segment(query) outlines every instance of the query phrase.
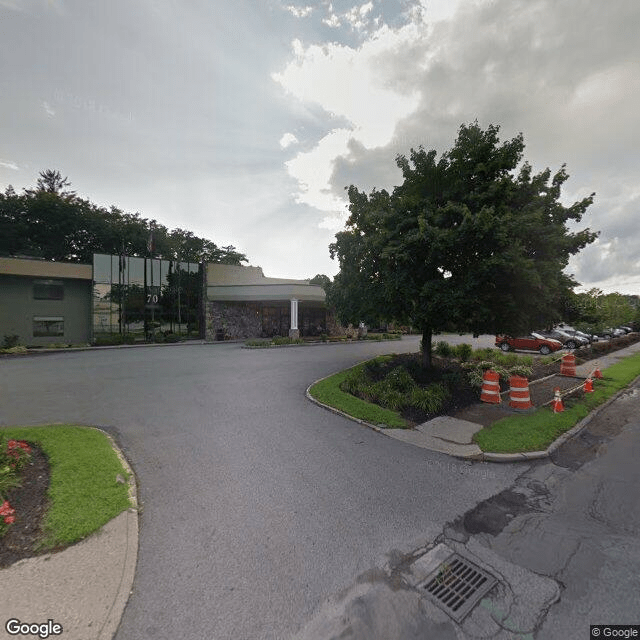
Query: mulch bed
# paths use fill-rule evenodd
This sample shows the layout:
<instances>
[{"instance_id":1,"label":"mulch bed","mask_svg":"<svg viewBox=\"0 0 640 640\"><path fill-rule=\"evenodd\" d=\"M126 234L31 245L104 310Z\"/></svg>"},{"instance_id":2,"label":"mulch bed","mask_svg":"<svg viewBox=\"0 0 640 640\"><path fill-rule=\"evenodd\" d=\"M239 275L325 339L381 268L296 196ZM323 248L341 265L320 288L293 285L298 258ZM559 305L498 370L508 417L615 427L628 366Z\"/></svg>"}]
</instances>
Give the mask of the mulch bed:
<instances>
[{"instance_id":1,"label":"mulch bed","mask_svg":"<svg viewBox=\"0 0 640 640\"><path fill-rule=\"evenodd\" d=\"M22 485L7 491L4 497L15 510L16 521L10 525L6 534L0 538L0 569L7 567L19 560L37 555L44 552L38 551L38 546L43 537L42 528L43 520L48 508L48 500L47 495L50 475L47 457L37 445L30 443L32 450L32 457L21 473Z\"/></svg>"},{"instance_id":2,"label":"mulch bed","mask_svg":"<svg viewBox=\"0 0 640 640\"><path fill-rule=\"evenodd\" d=\"M417 382L423 386L447 378L451 394L451 399L439 414L430 414L411 408L402 411L401 415L414 426L427 421L439 415L447 415L479 423L486 426L508 415L508 399L499 406L480 404L479 391L466 383L466 375L457 360L450 358L444 358L434 355L432 359L434 365L431 370L421 370ZM530 385L530 392L534 405L538 406L553 398L553 388L558 385L562 390L579 383L577 378L563 378L558 375L560 371L560 363L559 359L551 364L542 364L535 355L530 382L553 375L551 380ZM382 377L396 366L402 365L411 370L420 359L420 354L402 354L394 357L379 371L378 378ZM500 387L503 392L508 391L508 386L503 380Z\"/></svg>"}]
</instances>

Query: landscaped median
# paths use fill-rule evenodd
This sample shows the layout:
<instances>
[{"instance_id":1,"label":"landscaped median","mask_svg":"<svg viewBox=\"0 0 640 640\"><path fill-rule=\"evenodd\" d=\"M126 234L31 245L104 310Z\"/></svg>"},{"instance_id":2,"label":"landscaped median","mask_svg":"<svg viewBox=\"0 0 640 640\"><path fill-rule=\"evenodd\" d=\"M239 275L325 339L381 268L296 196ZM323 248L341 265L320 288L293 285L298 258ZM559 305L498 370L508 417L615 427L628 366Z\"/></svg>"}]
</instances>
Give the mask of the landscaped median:
<instances>
[{"instance_id":1,"label":"landscaped median","mask_svg":"<svg viewBox=\"0 0 640 640\"><path fill-rule=\"evenodd\" d=\"M594 410L612 398L640 375L640 353L636 353L602 370L603 378L594 380L594 393L584 393L578 398L567 398L564 411L556 414L551 407L539 407L533 413L510 415L497 421L474 434L473 440L485 454L544 452L558 438L574 427ZM348 392L349 381L357 381L360 372L370 363L375 361L382 364L393 356L380 356L372 361L367 361L318 381L309 387L307 393L315 401L356 420L378 429L410 429L412 425L397 411L380 406L357 397Z\"/></svg>"},{"instance_id":2,"label":"landscaped median","mask_svg":"<svg viewBox=\"0 0 640 640\"><path fill-rule=\"evenodd\" d=\"M127 466L113 447L111 439L103 432L94 428L65 425L50 425L33 427L16 427L0 429L0 438L4 447L7 442L25 442L44 453L48 462L49 482L46 491L46 511L42 520L42 505L22 506L28 502L25 492L28 488L27 481L31 491L45 489L40 485L46 481L46 471L29 475L28 466L23 469L18 480L25 485L24 491L20 485L4 491L3 499L10 503L15 513L15 520L0 540L0 557L5 550L3 538L18 535L18 531L12 533L10 528L37 525L40 532L31 549L21 549L23 557L67 546L85 538L132 505L130 486L134 487ZM13 539L13 544L25 544L24 540Z\"/></svg>"},{"instance_id":3,"label":"landscaped median","mask_svg":"<svg viewBox=\"0 0 640 640\"><path fill-rule=\"evenodd\" d=\"M509 453L544 451L559 437L568 431L589 415L595 409L611 398L640 375L640 353L636 353L603 370L603 378L595 380L593 393L585 393L582 398L566 400L564 412L554 413L552 407L543 407L530 414L509 416L477 432L474 436L474 441L484 452Z\"/></svg>"},{"instance_id":4,"label":"landscaped median","mask_svg":"<svg viewBox=\"0 0 640 640\"><path fill-rule=\"evenodd\" d=\"M341 385L351 373L356 373L367 364L363 362L351 368L337 373L318 381L308 389L309 395L320 403L358 420L384 428L407 428L409 425L399 412L384 408L376 404L365 401L341 389ZM382 362L390 356L380 356L374 359Z\"/></svg>"}]
</instances>

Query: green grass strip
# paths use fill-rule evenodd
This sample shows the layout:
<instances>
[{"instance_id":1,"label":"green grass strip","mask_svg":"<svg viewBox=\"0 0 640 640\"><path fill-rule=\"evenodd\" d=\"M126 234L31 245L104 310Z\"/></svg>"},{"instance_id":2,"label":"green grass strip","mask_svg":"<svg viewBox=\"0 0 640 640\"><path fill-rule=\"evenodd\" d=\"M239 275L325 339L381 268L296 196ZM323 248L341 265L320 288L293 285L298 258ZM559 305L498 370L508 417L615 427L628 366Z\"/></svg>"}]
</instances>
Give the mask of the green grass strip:
<instances>
[{"instance_id":1,"label":"green grass strip","mask_svg":"<svg viewBox=\"0 0 640 640\"><path fill-rule=\"evenodd\" d=\"M604 379L594 380L594 393L586 394L579 400L568 399L565 403L565 412L554 414L551 408L543 407L531 414L507 417L477 432L473 439L484 452L506 453L544 450L559 436L573 427L593 410L629 384L640 374L640 353L628 357L602 371Z\"/></svg>"},{"instance_id":2,"label":"green grass strip","mask_svg":"<svg viewBox=\"0 0 640 640\"><path fill-rule=\"evenodd\" d=\"M324 404L341 411L353 417L375 425L383 425L390 428L406 428L410 425L399 413L362 400L342 390L339 385L345 380L350 371L364 367L366 363L362 363L349 369L341 371L312 385L310 392L313 398ZM391 356L381 356L373 360L384 360Z\"/></svg>"},{"instance_id":3,"label":"green grass strip","mask_svg":"<svg viewBox=\"0 0 640 640\"><path fill-rule=\"evenodd\" d=\"M130 506L127 485L115 481L118 474L126 479L129 475L124 469L109 440L103 432L93 428L63 425L52 425L35 427L12 427L1 431L9 439L23 440L37 444L47 455L50 467L49 507L43 526L45 537L41 546L46 549L77 542L95 531Z\"/></svg>"}]
</instances>

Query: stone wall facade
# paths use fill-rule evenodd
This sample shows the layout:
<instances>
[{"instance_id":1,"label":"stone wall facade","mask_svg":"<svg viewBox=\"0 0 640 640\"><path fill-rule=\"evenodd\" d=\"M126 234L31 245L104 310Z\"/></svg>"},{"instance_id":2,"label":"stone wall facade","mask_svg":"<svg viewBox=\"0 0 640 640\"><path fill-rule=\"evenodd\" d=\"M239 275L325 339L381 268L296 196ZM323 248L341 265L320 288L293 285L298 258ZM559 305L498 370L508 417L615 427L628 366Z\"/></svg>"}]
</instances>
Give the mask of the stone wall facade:
<instances>
[{"instance_id":1,"label":"stone wall facade","mask_svg":"<svg viewBox=\"0 0 640 640\"><path fill-rule=\"evenodd\" d=\"M262 330L262 323L259 303L225 302L208 301L205 308L206 320L206 341L260 337Z\"/></svg>"},{"instance_id":2,"label":"stone wall facade","mask_svg":"<svg viewBox=\"0 0 640 640\"><path fill-rule=\"evenodd\" d=\"M205 316L205 340L210 341L267 337L288 335L290 327L290 307L282 305L278 306L256 302L231 302L207 301L204 306ZM331 310L300 306L298 319L300 335L307 337L319 336L323 333L332 336L343 336L348 334L350 330L357 336L357 329L347 329L339 324Z\"/></svg>"}]
</instances>

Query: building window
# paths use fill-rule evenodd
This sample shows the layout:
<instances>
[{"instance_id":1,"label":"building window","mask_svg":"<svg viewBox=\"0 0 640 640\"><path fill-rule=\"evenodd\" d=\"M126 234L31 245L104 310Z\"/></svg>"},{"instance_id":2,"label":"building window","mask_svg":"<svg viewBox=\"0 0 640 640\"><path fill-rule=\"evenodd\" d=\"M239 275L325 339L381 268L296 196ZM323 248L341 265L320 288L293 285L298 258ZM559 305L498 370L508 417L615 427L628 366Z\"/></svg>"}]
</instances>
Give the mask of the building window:
<instances>
[{"instance_id":1,"label":"building window","mask_svg":"<svg viewBox=\"0 0 640 640\"><path fill-rule=\"evenodd\" d=\"M37 300L64 300L64 287L63 282L51 280L36 280L33 284L33 298Z\"/></svg>"},{"instance_id":2,"label":"building window","mask_svg":"<svg viewBox=\"0 0 640 640\"><path fill-rule=\"evenodd\" d=\"M64 336L64 317L33 317L33 337L60 337Z\"/></svg>"}]
</instances>

